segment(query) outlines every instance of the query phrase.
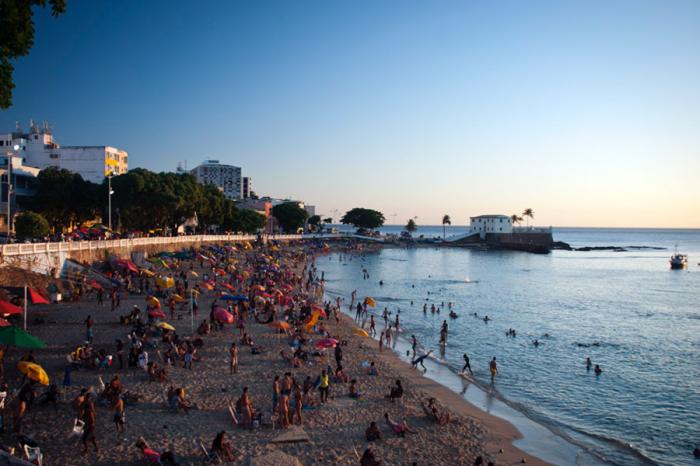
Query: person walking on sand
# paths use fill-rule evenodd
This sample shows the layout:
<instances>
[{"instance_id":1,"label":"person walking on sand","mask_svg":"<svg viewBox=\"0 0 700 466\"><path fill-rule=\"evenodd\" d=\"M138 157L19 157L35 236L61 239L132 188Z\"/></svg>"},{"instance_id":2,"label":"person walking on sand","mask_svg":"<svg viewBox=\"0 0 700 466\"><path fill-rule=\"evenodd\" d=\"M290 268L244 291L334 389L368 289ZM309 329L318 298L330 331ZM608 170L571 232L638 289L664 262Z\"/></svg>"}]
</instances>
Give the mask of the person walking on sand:
<instances>
[{"instance_id":1,"label":"person walking on sand","mask_svg":"<svg viewBox=\"0 0 700 466\"><path fill-rule=\"evenodd\" d=\"M116 427L118 436L125 431L125 405L123 399L121 395L119 395L116 400L114 404L114 412L113 421Z\"/></svg>"},{"instance_id":2,"label":"person walking on sand","mask_svg":"<svg viewBox=\"0 0 700 466\"><path fill-rule=\"evenodd\" d=\"M391 326L390 326L386 329L385 334L386 344L384 345L388 348L389 348L391 344L392 334L391 330Z\"/></svg>"},{"instance_id":3,"label":"person walking on sand","mask_svg":"<svg viewBox=\"0 0 700 466\"><path fill-rule=\"evenodd\" d=\"M96 409L90 393L87 393L80 409L81 413L80 418L85 423L83 429L83 434L81 439L83 446L82 454L88 454L88 443L92 443L95 448L95 452L99 454L99 448L96 439L95 428L96 430Z\"/></svg>"},{"instance_id":4,"label":"person walking on sand","mask_svg":"<svg viewBox=\"0 0 700 466\"><path fill-rule=\"evenodd\" d=\"M461 372L464 373L465 373L467 369L472 376L473 374L472 369L470 365L470 360L467 354L465 353L464 352L463 357L465 363L463 367Z\"/></svg>"},{"instance_id":5,"label":"person walking on sand","mask_svg":"<svg viewBox=\"0 0 700 466\"><path fill-rule=\"evenodd\" d=\"M416 356L416 351L418 343L417 339L415 335L411 335L412 343L412 357L415 358Z\"/></svg>"},{"instance_id":6,"label":"person walking on sand","mask_svg":"<svg viewBox=\"0 0 700 466\"><path fill-rule=\"evenodd\" d=\"M298 422L299 425L302 425L302 420L303 398L303 393L301 388L298 383L297 384L295 380L294 385L294 416Z\"/></svg>"},{"instance_id":7,"label":"person walking on sand","mask_svg":"<svg viewBox=\"0 0 700 466\"><path fill-rule=\"evenodd\" d=\"M381 353L384 342L385 333L383 330L380 334L379 341L379 350Z\"/></svg>"},{"instance_id":8,"label":"person walking on sand","mask_svg":"<svg viewBox=\"0 0 700 466\"><path fill-rule=\"evenodd\" d=\"M370 318L370 323L369 332L370 336L375 336L376 334L376 326L374 318L374 315L371 315Z\"/></svg>"},{"instance_id":9,"label":"person walking on sand","mask_svg":"<svg viewBox=\"0 0 700 466\"><path fill-rule=\"evenodd\" d=\"M496 357L494 356L491 361L490 360L489 366L491 377L491 384L495 383L494 382L495 377L498 372L497 362L496 361Z\"/></svg>"},{"instance_id":10,"label":"person walking on sand","mask_svg":"<svg viewBox=\"0 0 700 466\"><path fill-rule=\"evenodd\" d=\"M230 352L230 374L238 373L238 349L234 341L231 345L229 352Z\"/></svg>"}]
</instances>

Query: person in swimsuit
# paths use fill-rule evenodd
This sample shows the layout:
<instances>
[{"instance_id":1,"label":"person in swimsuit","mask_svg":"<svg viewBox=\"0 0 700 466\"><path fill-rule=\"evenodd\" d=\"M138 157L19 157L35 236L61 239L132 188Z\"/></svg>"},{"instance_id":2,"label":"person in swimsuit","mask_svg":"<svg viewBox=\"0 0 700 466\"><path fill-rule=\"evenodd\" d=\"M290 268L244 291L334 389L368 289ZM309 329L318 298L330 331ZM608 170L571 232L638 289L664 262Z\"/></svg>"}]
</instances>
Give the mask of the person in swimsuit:
<instances>
[{"instance_id":1,"label":"person in swimsuit","mask_svg":"<svg viewBox=\"0 0 700 466\"><path fill-rule=\"evenodd\" d=\"M427 372L427 369L424 365L423 361L428 357L429 357L432 352L432 349L425 354L417 358L412 360L412 367L417 369L417 366L420 364L424 371L425 372Z\"/></svg>"},{"instance_id":2,"label":"person in swimsuit","mask_svg":"<svg viewBox=\"0 0 700 466\"><path fill-rule=\"evenodd\" d=\"M465 363L462 370L462 373L466 372L467 368L472 376L473 374L470 364L470 360L467 354L465 353L464 352L463 357Z\"/></svg>"},{"instance_id":3,"label":"person in swimsuit","mask_svg":"<svg viewBox=\"0 0 700 466\"><path fill-rule=\"evenodd\" d=\"M496 357L494 356L491 361L489 365L490 372L491 376L491 382L493 385L495 377L498 372L497 364L496 361Z\"/></svg>"}]
</instances>

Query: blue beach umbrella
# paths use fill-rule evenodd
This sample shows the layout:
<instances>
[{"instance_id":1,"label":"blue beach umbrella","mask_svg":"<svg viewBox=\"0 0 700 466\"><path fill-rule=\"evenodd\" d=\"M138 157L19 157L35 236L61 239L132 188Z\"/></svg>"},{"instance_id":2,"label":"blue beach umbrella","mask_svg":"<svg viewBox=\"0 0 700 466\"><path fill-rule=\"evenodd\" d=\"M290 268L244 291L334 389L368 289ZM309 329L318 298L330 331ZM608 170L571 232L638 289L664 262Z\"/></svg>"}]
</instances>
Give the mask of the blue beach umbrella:
<instances>
[{"instance_id":1,"label":"blue beach umbrella","mask_svg":"<svg viewBox=\"0 0 700 466\"><path fill-rule=\"evenodd\" d=\"M247 297L239 295L222 295L219 299L226 301L247 301L248 299Z\"/></svg>"}]
</instances>

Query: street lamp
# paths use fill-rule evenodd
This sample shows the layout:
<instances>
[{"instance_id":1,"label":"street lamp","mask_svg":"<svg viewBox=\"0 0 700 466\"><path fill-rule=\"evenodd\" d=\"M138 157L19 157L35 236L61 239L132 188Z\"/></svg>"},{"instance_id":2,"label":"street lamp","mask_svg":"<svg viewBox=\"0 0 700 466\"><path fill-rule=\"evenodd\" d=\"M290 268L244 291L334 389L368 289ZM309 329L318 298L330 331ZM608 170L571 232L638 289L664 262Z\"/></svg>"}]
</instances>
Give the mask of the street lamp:
<instances>
[{"instance_id":1,"label":"street lamp","mask_svg":"<svg viewBox=\"0 0 700 466\"><path fill-rule=\"evenodd\" d=\"M109 233L111 237L112 231L112 215L111 198L114 193L111 186L111 179L115 174L114 170L110 170L107 175L108 181L108 223Z\"/></svg>"}]
</instances>

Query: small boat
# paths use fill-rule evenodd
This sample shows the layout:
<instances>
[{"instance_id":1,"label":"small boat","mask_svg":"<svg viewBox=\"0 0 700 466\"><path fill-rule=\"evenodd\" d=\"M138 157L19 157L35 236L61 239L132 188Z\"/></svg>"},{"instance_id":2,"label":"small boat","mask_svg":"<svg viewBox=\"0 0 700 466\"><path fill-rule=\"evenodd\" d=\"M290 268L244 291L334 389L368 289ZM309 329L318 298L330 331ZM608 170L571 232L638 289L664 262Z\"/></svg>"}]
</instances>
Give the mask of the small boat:
<instances>
[{"instance_id":1,"label":"small boat","mask_svg":"<svg viewBox=\"0 0 700 466\"><path fill-rule=\"evenodd\" d=\"M687 265L687 255L682 254L678 253L677 248L670 260L670 265L671 269L684 269Z\"/></svg>"}]
</instances>

